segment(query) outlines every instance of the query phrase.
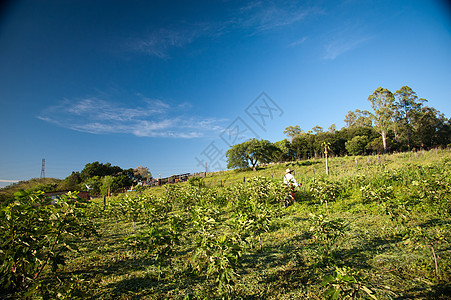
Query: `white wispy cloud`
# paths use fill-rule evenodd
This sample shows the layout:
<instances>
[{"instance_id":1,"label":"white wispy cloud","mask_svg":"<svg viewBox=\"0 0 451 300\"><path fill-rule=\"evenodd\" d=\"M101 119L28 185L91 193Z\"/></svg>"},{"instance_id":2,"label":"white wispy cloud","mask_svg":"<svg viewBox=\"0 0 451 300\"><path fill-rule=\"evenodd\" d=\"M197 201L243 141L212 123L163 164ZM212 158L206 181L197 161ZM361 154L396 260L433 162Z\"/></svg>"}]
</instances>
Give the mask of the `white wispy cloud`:
<instances>
[{"instance_id":1,"label":"white wispy cloud","mask_svg":"<svg viewBox=\"0 0 451 300\"><path fill-rule=\"evenodd\" d=\"M45 109L36 117L41 120L62 127L77 131L95 134L129 134L141 137L197 138L219 134L223 127L225 119L206 118L191 116L186 116L186 111L191 105L185 102L179 105L172 106L158 99L147 98L139 94L141 105L137 105L132 107L122 104L104 100L94 97L89 97L81 99L65 99L60 103Z\"/></svg>"},{"instance_id":2,"label":"white wispy cloud","mask_svg":"<svg viewBox=\"0 0 451 300\"><path fill-rule=\"evenodd\" d=\"M130 39L128 43L130 50L142 53L150 56L154 56L162 59L166 59L170 57L170 50L178 48L182 48L196 40L200 37L212 34L209 24L194 24L187 26L183 26L183 28L172 28L174 29L163 28L157 29L148 34Z\"/></svg>"},{"instance_id":3,"label":"white wispy cloud","mask_svg":"<svg viewBox=\"0 0 451 300\"><path fill-rule=\"evenodd\" d=\"M129 39L127 43L129 50L163 59L170 59L173 49L182 49L201 38L208 38L219 37L227 33L240 31L242 34L251 35L262 33L271 30L275 30L292 25L304 19L308 16L319 12L317 7L308 6L299 1L293 0L278 1L272 0L253 0L245 2L239 6L226 11L222 20L218 20L205 22L185 22L182 24L173 24L168 28L161 28L153 29L150 33L139 35Z\"/></svg>"},{"instance_id":4,"label":"white wispy cloud","mask_svg":"<svg viewBox=\"0 0 451 300\"><path fill-rule=\"evenodd\" d=\"M235 18L235 22L241 26L251 28L255 33L279 28L291 25L306 18L310 14L315 13L313 9L306 6L301 1L253 1L247 4L240 9L240 13Z\"/></svg>"},{"instance_id":5,"label":"white wispy cloud","mask_svg":"<svg viewBox=\"0 0 451 300\"><path fill-rule=\"evenodd\" d=\"M373 39L373 36L368 34L365 30L365 26L362 26L361 24L349 22L349 23L338 26L332 31L327 34L326 39L327 40L324 44L324 51L323 60L334 60L339 56L345 53L356 49L372 39Z\"/></svg>"},{"instance_id":6,"label":"white wispy cloud","mask_svg":"<svg viewBox=\"0 0 451 300\"><path fill-rule=\"evenodd\" d=\"M302 44L308 39L307 37L303 37L303 38L296 40L288 45L290 47L295 47Z\"/></svg>"},{"instance_id":7,"label":"white wispy cloud","mask_svg":"<svg viewBox=\"0 0 451 300\"><path fill-rule=\"evenodd\" d=\"M338 38L331 41L325 45L325 53L322 59L329 60L333 60L339 56L347 52L355 49L372 38L368 37L356 37L354 38Z\"/></svg>"}]
</instances>

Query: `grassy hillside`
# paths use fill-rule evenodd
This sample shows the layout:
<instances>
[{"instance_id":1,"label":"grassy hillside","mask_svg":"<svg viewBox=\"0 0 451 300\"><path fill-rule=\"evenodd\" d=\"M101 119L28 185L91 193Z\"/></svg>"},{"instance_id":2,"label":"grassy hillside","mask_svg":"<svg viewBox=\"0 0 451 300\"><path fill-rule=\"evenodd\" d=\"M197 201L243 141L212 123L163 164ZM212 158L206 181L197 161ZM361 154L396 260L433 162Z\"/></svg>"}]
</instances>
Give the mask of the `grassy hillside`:
<instances>
[{"instance_id":1,"label":"grassy hillside","mask_svg":"<svg viewBox=\"0 0 451 300\"><path fill-rule=\"evenodd\" d=\"M130 193L109 199L105 208L102 199L94 201L89 209L89 219L95 221L99 237L78 239L78 251L65 251L67 263L55 272L48 271L35 290L34 295L44 294L54 297L67 294L69 298L110 299L203 299L226 298L265 299L324 299L337 297L355 299L448 299L451 292L451 221L451 176L450 171L451 153L448 149L428 152L406 153L376 157L352 157L332 158L329 163L331 175L325 176L325 163L323 159L265 166L256 171L232 171L211 173L204 179L205 187L194 187L186 183L149 189L142 193ZM287 192L282 185L282 177L287 167L294 169L296 179L303 184L297 195L297 202L285 209L281 203Z\"/></svg>"},{"instance_id":2,"label":"grassy hillside","mask_svg":"<svg viewBox=\"0 0 451 300\"><path fill-rule=\"evenodd\" d=\"M422 165L426 165L439 162L451 156L449 150L432 150L430 151L411 152L386 155L341 157L329 158L329 164L330 178L337 179L341 177L350 176L363 172L371 172L374 166L382 166L388 170L394 169L398 169L404 165L411 163ZM205 182L207 186L219 186L222 179L224 186L236 184L243 181L243 177L249 178L256 176L263 176L276 179L282 179L287 168L293 169L296 179L300 178L302 179L325 175L325 159L313 159L305 161L290 162L271 165L267 165L259 167L257 172L252 171L250 168L246 170L236 170L222 171L208 174Z\"/></svg>"},{"instance_id":3,"label":"grassy hillside","mask_svg":"<svg viewBox=\"0 0 451 300\"><path fill-rule=\"evenodd\" d=\"M13 197L14 193L20 190L44 190L44 191L49 189L53 190L56 185L62 181L60 179L52 178L35 178L27 181L22 181L10 185L0 189L0 203L8 198Z\"/></svg>"}]
</instances>

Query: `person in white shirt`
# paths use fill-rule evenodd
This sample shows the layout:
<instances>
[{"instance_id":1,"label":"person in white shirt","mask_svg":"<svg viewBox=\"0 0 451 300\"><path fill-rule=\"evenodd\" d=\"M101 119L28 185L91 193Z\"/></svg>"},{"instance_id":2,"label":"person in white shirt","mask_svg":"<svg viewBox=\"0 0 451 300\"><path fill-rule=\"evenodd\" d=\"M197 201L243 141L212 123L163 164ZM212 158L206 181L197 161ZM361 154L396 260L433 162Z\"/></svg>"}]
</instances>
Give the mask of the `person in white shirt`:
<instances>
[{"instance_id":1,"label":"person in white shirt","mask_svg":"<svg viewBox=\"0 0 451 300\"><path fill-rule=\"evenodd\" d=\"M300 187L300 183L299 185L296 180L292 174L293 170L287 169L286 170L286 174L284 176L284 184L288 185L292 185L296 187Z\"/></svg>"},{"instance_id":2,"label":"person in white shirt","mask_svg":"<svg viewBox=\"0 0 451 300\"><path fill-rule=\"evenodd\" d=\"M294 202L295 202L295 188L300 186L302 185L298 183L292 174L293 170L289 169L286 169L286 173L284 176L283 181L284 179L284 183L289 189L290 193L285 199L284 205L287 207L289 206L291 201Z\"/></svg>"}]
</instances>

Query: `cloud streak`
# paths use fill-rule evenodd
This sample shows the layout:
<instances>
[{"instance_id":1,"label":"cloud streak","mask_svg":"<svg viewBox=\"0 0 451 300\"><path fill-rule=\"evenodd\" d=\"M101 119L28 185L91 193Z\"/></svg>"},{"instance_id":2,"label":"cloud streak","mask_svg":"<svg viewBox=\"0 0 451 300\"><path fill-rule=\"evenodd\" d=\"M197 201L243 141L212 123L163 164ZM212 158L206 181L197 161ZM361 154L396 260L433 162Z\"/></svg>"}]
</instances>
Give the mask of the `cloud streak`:
<instances>
[{"instance_id":1,"label":"cloud streak","mask_svg":"<svg viewBox=\"0 0 451 300\"><path fill-rule=\"evenodd\" d=\"M182 49L196 41L202 38L207 38L218 37L230 33L236 33L248 35L253 35L290 26L304 19L309 15L318 13L317 9L308 7L298 1L282 1L258 0L256 1L250 1L240 6L230 10L225 16L223 20L215 22L191 23L187 22L182 25L173 24L171 28L159 28L155 29L149 34L138 36L128 41L128 49L134 52L141 53L162 59L169 59L173 50L178 49Z\"/></svg>"},{"instance_id":2,"label":"cloud streak","mask_svg":"<svg viewBox=\"0 0 451 300\"><path fill-rule=\"evenodd\" d=\"M178 48L182 48L203 36L208 36L211 32L208 24L204 24L202 25L192 25L188 28L178 29L172 29L162 28L155 30L151 33L144 36L131 39L128 43L129 47L132 51L163 59L168 59L170 56L170 50Z\"/></svg>"},{"instance_id":3,"label":"cloud streak","mask_svg":"<svg viewBox=\"0 0 451 300\"><path fill-rule=\"evenodd\" d=\"M297 40L293 42L288 45L290 47L294 47L298 46L302 44L308 39L307 37L303 37L303 38Z\"/></svg>"},{"instance_id":4,"label":"cloud streak","mask_svg":"<svg viewBox=\"0 0 451 300\"><path fill-rule=\"evenodd\" d=\"M249 28L256 33L275 29L291 25L306 18L306 17L314 12L312 10L299 3L299 1L253 1L240 9L240 14L235 17L236 23L243 27Z\"/></svg>"},{"instance_id":5,"label":"cloud streak","mask_svg":"<svg viewBox=\"0 0 451 300\"><path fill-rule=\"evenodd\" d=\"M91 97L71 100L67 99L56 105L44 109L37 117L40 120L65 128L81 132L96 134L130 134L139 137L188 138L199 138L218 134L222 129L223 119L194 117L193 116L187 117L182 113L190 105L186 103L173 107L160 100L147 98L140 96L143 105L132 107L125 106L121 104L107 101L95 97Z\"/></svg>"},{"instance_id":6,"label":"cloud streak","mask_svg":"<svg viewBox=\"0 0 451 300\"><path fill-rule=\"evenodd\" d=\"M334 60L339 56L347 52L355 49L372 38L369 37L357 37L353 39L349 39L339 38L335 39L325 45L325 53L322 59L329 60Z\"/></svg>"},{"instance_id":7,"label":"cloud streak","mask_svg":"<svg viewBox=\"0 0 451 300\"><path fill-rule=\"evenodd\" d=\"M351 23L349 24L345 24L339 27L338 27L328 34L327 38L327 42L324 43L324 51L323 60L333 60L347 52L354 50L361 46L372 39L374 37L367 34L364 29L366 27L356 23Z\"/></svg>"}]
</instances>

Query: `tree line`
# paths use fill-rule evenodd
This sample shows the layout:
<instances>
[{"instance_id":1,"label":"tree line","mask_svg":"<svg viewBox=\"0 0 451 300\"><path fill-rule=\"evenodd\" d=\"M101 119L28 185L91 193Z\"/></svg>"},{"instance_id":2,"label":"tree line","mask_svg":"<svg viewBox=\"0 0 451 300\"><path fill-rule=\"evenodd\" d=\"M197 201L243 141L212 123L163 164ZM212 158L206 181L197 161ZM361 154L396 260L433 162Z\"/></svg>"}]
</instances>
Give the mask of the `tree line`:
<instances>
[{"instance_id":1,"label":"tree line","mask_svg":"<svg viewBox=\"0 0 451 300\"><path fill-rule=\"evenodd\" d=\"M146 167L139 166L136 168L123 169L117 166L113 166L109 163L101 163L97 161L85 165L84 169L80 172L74 172L65 179L63 181L60 188L64 190L87 190L93 194L99 194L106 195L112 192L119 192L129 188L139 182L146 181L152 179L152 175Z\"/></svg>"},{"instance_id":2,"label":"tree line","mask_svg":"<svg viewBox=\"0 0 451 300\"><path fill-rule=\"evenodd\" d=\"M266 140L251 139L242 143L232 146L226 153L228 168L242 168L251 167L255 170L258 165L264 163L292 161L322 156L327 145L328 153L335 156L380 154L390 152L401 152L419 149L430 149L436 147L448 147L451 142L451 120L434 108L426 105L427 100L419 97L409 86L403 86L394 93L385 88L379 87L367 97L373 111L359 110L349 111L344 120L346 126L337 131L335 124L331 125L326 132L321 126L316 126L306 132L303 131L299 125L288 126L283 133L287 135L287 138L273 143Z\"/></svg>"},{"instance_id":3,"label":"tree line","mask_svg":"<svg viewBox=\"0 0 451 300\"><path fill-rule=\"evenodd\" d=\"M64 191L89 191L91 195L107 195L114 192L121 192L133 186L137 186L139 182L144 182L153 178L147 167L139 166L136 168L123 169L110 163L101 163L97 161L86 164L82 171L73 171L69 176L62 180L53 178L37 179L33 179L28 182L20 182L12 185L4 189L0 194L0 203L11 197L18 190L23 190L27 192L41 191L45 192Z\"/></svg>"}]
</instances>

